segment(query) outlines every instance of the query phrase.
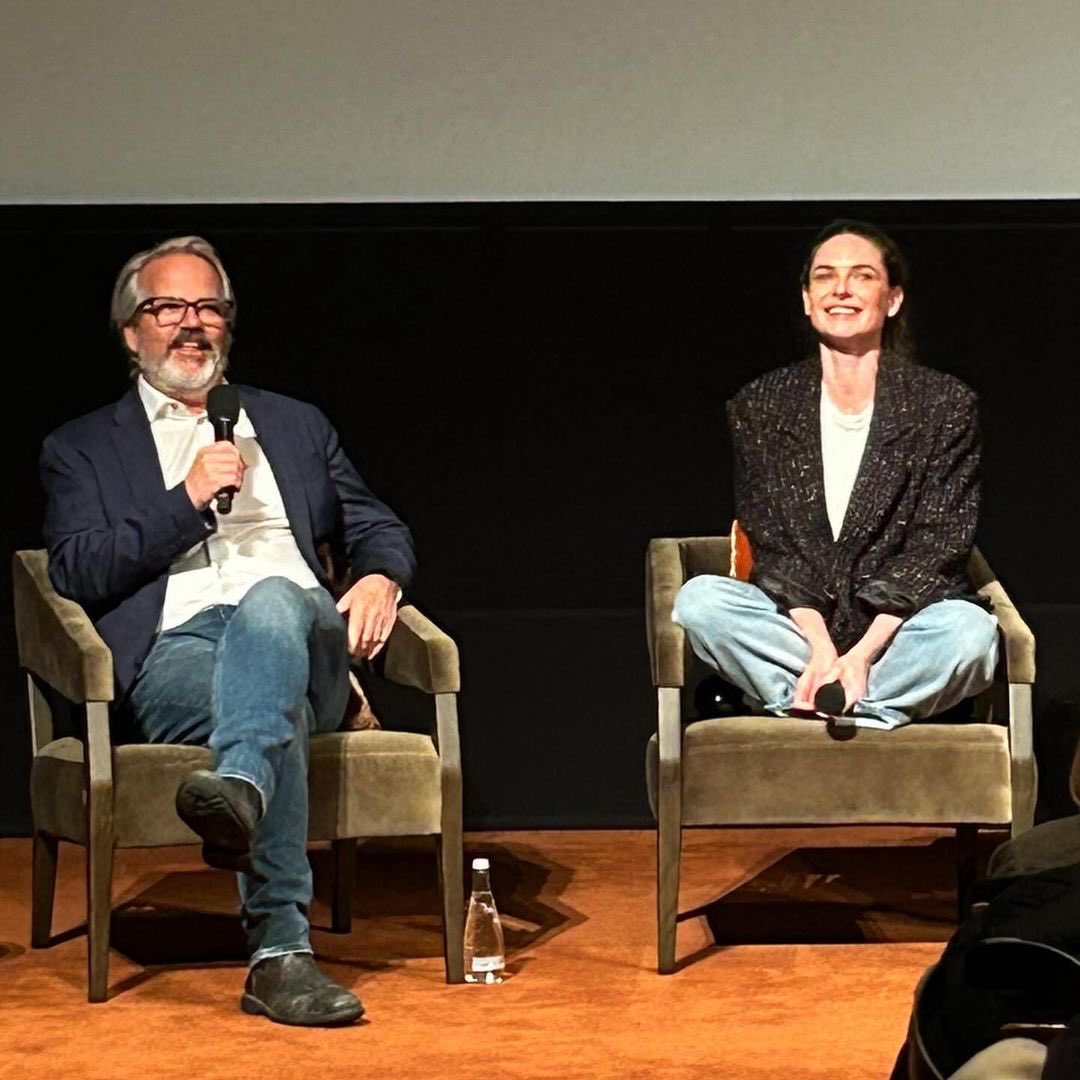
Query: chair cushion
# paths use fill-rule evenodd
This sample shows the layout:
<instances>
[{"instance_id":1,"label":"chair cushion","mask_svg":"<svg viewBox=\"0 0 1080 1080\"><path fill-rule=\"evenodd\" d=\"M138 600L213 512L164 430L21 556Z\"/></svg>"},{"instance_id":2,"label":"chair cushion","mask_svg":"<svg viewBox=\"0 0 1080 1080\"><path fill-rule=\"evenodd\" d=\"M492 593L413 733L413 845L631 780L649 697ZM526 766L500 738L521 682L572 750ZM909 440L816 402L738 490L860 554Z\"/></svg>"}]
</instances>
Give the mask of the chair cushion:
<instances>
[{"instance_id":1,"label":"chair cushion","mask_svg":"<svg viewBox=\"0 0 1080 1080\"><path fill-rule=\"evenodd\" d=\"M314 737L311 742L309 835L312 840L372 836L434 835L441 831L441 783L439 758L430 735L377 730L356 732L338 732Z\"/></svg>"},{"instance_id":2,"label":"chair cushion","mask_svg":"<svg viewBox=\"0 0 1080 1080\"><path fill-rule=\"evenodd\" d=\"M1006 824L1011 820L1010 760L1007 728L992 724L913 723L889 732L856 727L853 737L839 741L828 734L825 721L763 716L737 716L692 722L683 731L683 825L914 823L957 823ZM647 748L647 775L650 803L656 810L657 738L654 734Z\"/></svg>"},{"instance_id":3,"label":"chair cushion","mask_svg":"<svg viewBox=\"0 0 1080 1080\"><path fill-rule=\"evenodd\" d=\"M310 805L309 837L314 840L369 836L434 834L440 832L441 802L439 760L430 736L384 730L324 734L312 738L309 773ZM164 846L200 842L177 816L174 805L176 790L184 777L197 768L210 766L210 751L195 746L131 744L113 747L114 817L118 847ZM67 737L48 743L34 760L30 779L34 828L75 842L84 843L83 746L78 739Z\"/></svg>"}]
</instances>

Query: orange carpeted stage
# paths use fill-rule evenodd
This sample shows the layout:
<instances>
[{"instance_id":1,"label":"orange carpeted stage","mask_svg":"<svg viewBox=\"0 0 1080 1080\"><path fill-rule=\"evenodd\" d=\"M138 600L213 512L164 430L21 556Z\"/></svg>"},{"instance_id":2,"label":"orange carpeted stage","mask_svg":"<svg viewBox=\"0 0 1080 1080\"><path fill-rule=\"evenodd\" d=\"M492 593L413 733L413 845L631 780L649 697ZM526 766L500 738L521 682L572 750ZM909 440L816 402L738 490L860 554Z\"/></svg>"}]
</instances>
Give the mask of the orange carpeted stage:
<instances>
[{"instance_id":1,"label":"orange carpeted stage","mask_svg":"<svg viewBox=\"0 0 1080 1080\"><path fill-rule=\"evenodd\" d=\"M84 915L81 850L63 844L52 948L29 949L30 841L0 840L0 981L5 999L0 1031L0 1078L78 1076L93 1080L257 1078L263 1076L449 1078L484 1075L558 1080L653 1077L694 1080L886 1079L903 1040L914 985L953 930L952 839L932 829L850 828L686 832L677 973L655 975L654 836L651 832L525 832L469 834L465 854L492 858L494 891L505 921L510 978L501 987L445 986L433 854L425 843L360 847L352 934L329 933L326 893L319 887L312 915L314 948L331 975L361 995L368 1013L358 1027L328 1031L287 1028L241 1014L237 1004L245 971L232 878L202 866L197 848L117 852L109 1002L86 1004L86 939L77 931ZM316 880L327 876L328 853L315 851ZM710 926L727 944L714 946Z\"/></svg>"}]
</instances>

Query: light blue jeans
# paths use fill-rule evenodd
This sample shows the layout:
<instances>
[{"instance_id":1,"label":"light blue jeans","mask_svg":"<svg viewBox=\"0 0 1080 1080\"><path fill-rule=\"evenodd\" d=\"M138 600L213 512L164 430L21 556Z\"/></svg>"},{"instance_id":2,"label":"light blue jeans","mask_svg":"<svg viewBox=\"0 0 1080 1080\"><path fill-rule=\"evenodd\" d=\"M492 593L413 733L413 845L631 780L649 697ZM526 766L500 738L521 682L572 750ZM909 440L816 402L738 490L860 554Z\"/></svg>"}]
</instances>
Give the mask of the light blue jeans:
<instances>
[{"instance_id":1,"label":"light blue jeans","mask_svg":"<svg viewBox=\"0 0 1080 1080\"><path fill-rule=\"evenodd\" d=\"M312 876L307 857L309 733L335 730L342 721L348 695L348 660L345 622L326 590L301 588L283 577L270 577L256 584L237 605L219 605L203 610L182 625L159 635L145 661L129 699L136 722L149 742L210 745L215 772L250 781L260 793L265 811L252 842L252 873L238 875L251 963L290 952L311 952L307 914L312 894Z\"/></svg>"},{"instance_id":2,"label":"light blue jeans","mask_svg":"<svg viewBox=\"0 0 1080 1080\"><path fill-rule=\"evenodd\" d=\"M990 686L998 655L997 618L982 608L965 600L943 600L921 609L905 621L870 670L866 697L852 708L855 725L890 730L913 719L931 717ZM694 653L742 691L752 705L780 716L792 706L795 685L810 659L809 644L794 623L758 586L726 577L703 575L687 580L677 595L672 620L685 629Z\"/></svg>"}]
</instances>

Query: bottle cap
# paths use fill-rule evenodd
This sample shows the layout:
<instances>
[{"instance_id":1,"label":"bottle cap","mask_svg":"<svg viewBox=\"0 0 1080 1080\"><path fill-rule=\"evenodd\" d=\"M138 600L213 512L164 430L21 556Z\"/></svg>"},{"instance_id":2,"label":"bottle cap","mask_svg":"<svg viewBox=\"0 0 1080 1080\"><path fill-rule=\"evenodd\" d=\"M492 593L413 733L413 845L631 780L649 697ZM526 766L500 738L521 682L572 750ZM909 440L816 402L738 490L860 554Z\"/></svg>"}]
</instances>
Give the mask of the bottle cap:
<instances>
[{"instance_id":1,"label":"bottle cap","mask_svg":"<svg viewBox=\"0 0 1080 1080\"><path fill-rule=\"evenodd\" d=\"M472 860L472 870L490 870L490 863L488 859L483 857L477 857Z\"/></svg>"}]
</instances>

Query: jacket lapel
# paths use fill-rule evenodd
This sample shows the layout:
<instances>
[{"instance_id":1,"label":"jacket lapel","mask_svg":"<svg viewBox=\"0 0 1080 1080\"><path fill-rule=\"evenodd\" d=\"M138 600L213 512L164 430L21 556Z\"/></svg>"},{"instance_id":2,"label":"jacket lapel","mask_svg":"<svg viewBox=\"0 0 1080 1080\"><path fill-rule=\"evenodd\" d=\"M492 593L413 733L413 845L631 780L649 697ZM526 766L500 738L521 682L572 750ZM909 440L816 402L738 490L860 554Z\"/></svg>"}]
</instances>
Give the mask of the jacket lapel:
<instances>
[{"instance_id":1,"label":"jacket lapel","mask_svg":"<svg viewBox=\"0 0 1080 1080\"><path fill-rule=\"evenodd\" d=\"M810 533L815 539L832 541L825 500L820 428L820 403L821 371L819 358L813 357L805 362L797 376L790 410L780 418L781 436L785 450L778 456L785 477L778 496L788 504L781 515L793 524L796 535L804 533L809 525Z\"/></svg>"},{"instance_id":2,"label":"jacket lapel","mask_svg":"<svg viewBox=\"0 0 1080 1080\"><path fill-rule=\"evenodd\" d=\"M305 485L300 467L301 463L303 433L299 430L290 431L275 414L274 410L261 395L247 387L239 387L241 402L255 430L255 436L272 470L280 491L292 532L301 552L313 568L318 566L314 545L310 508Z\"/></svg>"},{"instance_id":3,"label":"jacket lapel","mask_svg":"<svg viewBox=\"0 0 1080 1080\"><path fill-rule=\"evenodd\" d=\"M135 386L116 403L113 416L114 422L110 435L113 446L137 502L143 504L151 502L159 497L164 488L164 481L156 448L145 409Z\"/></svg>"}]
</instances>

